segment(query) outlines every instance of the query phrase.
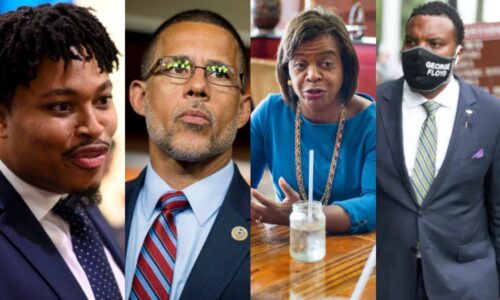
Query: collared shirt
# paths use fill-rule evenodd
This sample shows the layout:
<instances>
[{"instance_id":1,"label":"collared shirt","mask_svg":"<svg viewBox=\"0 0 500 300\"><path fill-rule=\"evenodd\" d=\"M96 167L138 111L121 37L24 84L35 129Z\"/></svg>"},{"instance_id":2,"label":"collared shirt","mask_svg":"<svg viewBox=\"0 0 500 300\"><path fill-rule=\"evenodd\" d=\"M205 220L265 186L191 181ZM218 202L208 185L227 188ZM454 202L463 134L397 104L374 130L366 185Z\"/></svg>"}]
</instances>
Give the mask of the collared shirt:
<instances>
[{"instance_id":1,"label":"collared shirt","mask_svg":"<svg viewBox=\"0 0 500 300\"><path fill-rule=\"evenodd\" d=\"M170 299L179 299L183 288L207 238L228 190L234 171L234 166L231 160L226 166L213 174L189 186L182 190L189 202L189 208L175 215L175 222L177 230L177 255L174 267L173 283L171 290ZM150 162L146 168L145 182L139 194L133 214L128 240L126 259L126 294L128 299L129 297L138 258L146 236L154 222L161 212L156 206L161 196L168 192L173 190L155 171Z\"/></svg>"},{"instance_id":2,"label":"collared shirt","mask_svg":"<svg viewBox=\"0 0 500 300\"><path fill-rule=\"evenodd\" d=\"M418 142L422 126L427 116L425 109L422 104L428 100L422 94L413 92L405 80L403 88L402 125L403 142L406 168L410 177L411 177L413 170L417 152ZM437 175L446 155L450 140L457 110L459 94L459 85L456 79L453 77L443 90L432 100L438 102L440 105L435 114L437 133L437 144L435 176Z\"/></svg>"},{"instance_id":3,"label":"collared shirt","mask_svg":"<svg viewBox=\"0 0 500 300\"><path fill-rule=\"evenodd\" d=\"M16 175L0 160L0 170L9 182L21 197L47 234L56 248L59 252L77 281L88 299L95 299L91 286L83 268L80 264L73 250L69 224L56 214L51 211L61 198L65 198L68 194L57 194L37 188L25 182ZM122 296L124 295L124 275L114 260L108 249L104 246L105 253L116 280Z\"/></svg>"}]
</instances>

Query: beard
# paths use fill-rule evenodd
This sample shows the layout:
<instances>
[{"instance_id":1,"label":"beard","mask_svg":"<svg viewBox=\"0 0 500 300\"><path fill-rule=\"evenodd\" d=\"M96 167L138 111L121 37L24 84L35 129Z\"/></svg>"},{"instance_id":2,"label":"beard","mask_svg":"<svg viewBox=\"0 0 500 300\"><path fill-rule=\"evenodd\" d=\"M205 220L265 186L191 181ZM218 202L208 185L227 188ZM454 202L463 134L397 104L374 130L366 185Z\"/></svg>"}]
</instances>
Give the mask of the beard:
<instances>
[{"instance_id":1,"label":"beard","mask_svg":"<svg viewBox=\"0 0 500 300\"><path fill-rule=\"evenodd\" d=\"M201 132L205 130L207 126L211 126L212 132L209 138L208 145L204 142L203 145L190 143L176 142L176 136L177 134L175 125L167 129L158 119L155 114L150 108L148 102L146 101L144 110L148 132L149 136L162 151L179 162L202 162L218 155L222 153L232 146L235 139L238 128L239 110L231 121L223 130L219 137L214 134L217 127L217 121L213 114L206 108L201 101L196 101L187 106L176 109L172 115L174 121L188 108L197 109L202 111L207 115L210 122L208 125L201 125L181 122L178 126L182 126L186 129L195 132Z\"/></svg>"},{"instance_id":2,"label":"beard","mask_svg":"<svg viewBox=\"0 0 500 300\"><path fill-rule=\"evenodd\" d=\"M65 206L73 208L80 207L84 208L93 207L98 205L102 202L102 197L98 186L92 187L84 190L72 192L66 199L62 200L65 204Z\"/></svg>"}]
</instances>

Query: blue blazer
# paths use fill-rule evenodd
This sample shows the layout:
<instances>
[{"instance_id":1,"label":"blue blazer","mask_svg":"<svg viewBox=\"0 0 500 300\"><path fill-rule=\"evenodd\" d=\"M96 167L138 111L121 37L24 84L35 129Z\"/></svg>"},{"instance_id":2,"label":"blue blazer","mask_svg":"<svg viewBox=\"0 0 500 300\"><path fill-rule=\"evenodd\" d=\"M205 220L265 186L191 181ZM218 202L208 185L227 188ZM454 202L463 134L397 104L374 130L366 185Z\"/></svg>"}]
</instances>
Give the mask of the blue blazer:
<instances>
[{"instance_id":1,"label":"blue blazer","mask_svg":"<svg viewBox=\"0 0 500 300\"><path fill-rule=\"evenodd\" d=\"M459 79L460 90L456 117L448 149L443 163L421 207L417 203L405 164L402 135L402 104L403 78L382 85L377 88L377 276L377 298L386 300L397 299L416 299L417 251L421 253L422 272L427 294L430 299L450 300L459 299L497 299L499 292L498 270L500 266L500 100Z\"/></svg>"},{"instance_id":2,"label":"blue blazer","mask_svg":"<svg viewBox=\"0 0 500 300\"><path fill-rule=\"evenodd\" d=\"M85 300L86 296L60 254L40 224L22 199L0 171L0 299L56 299ZM85 209L100 235L105 245L110 252L119 267L124 271L124 261L123 254L115 240L112 230L97 208Z\"/></svg>"},{"instance_id":3,"label":"blue blazer","mask_svg":"<svg viewBox=\"0 0 500 300\"><path fill-rule=\"evenodd\" d=\"M250 190L248 185L242 177L235 164L235 171L227 193L212 228L188 278L181 295L180 299L250 299L250 220L249 212L250 202ZM145 169L140 176L126 184L126 245L128 245L128 236L136 203L145 178ZM231 230L236 226L244 226L249 234L248 238L243 241L235 241L231 236ZM128 273L136 270L127 270Z\"/></svg>"}]
</instances>

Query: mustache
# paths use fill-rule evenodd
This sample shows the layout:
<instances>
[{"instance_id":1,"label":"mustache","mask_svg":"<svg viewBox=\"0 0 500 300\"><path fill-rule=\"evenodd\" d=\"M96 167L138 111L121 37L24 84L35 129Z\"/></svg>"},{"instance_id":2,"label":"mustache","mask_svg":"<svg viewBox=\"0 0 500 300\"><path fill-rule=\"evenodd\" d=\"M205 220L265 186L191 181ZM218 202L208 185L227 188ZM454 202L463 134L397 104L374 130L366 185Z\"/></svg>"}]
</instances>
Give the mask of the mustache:
<instances>
[{"instance_id":1,"label":"mustache","mask_svg":"<svg viewBox=\"0 0 500 300\"><path fill-rule=\"evenodd\" d=\"M90 140L87 140L80 143L63 152L64 157L65 156L70 156L80 150L80 148L85 147L90 145L97 146L105 146L109 150L111 147L111 143L100 139L94 141Z\"/></svg>"},{"instance_id":2,"label":"mustache","mask_svg":"<svg viewBox=\"0 0 500 300\"><path fill-rule=\"evenodd\" d=\"M195 101L187 104L175 110L173 115L174 119L175 120L176 120L187 110L191 109L195 109L201 111L206 114L206 115L209 120L210 124L215 124L215 117L213 113L204 105L202 101L198 100Z\"/></svg>"}]
</instances>

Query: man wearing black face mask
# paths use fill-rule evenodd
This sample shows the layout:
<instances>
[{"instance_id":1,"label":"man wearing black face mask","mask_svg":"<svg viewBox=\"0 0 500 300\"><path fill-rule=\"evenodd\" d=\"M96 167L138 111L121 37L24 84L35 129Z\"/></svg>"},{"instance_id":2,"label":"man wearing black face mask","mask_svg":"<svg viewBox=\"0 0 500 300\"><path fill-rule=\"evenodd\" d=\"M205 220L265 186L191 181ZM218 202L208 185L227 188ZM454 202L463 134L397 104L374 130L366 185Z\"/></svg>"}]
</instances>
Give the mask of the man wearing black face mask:
<instances>
[{"instance_id":1,"label":"man wearing black face mask","mask_svg":"<svg viewBox=\"0 0 500 300\"><path fill-rule=\"evenodd\" d=\"M377 271L377 299L497 299L499 295L498 271L500 264L500 101L476 87L464 82L451 73L462 52L464 29L462 21L454 9L442 2L431 2L415 8L406 25L406 32L402 54L404 77L377 87Z\"/></svg>"}]
</instances>

